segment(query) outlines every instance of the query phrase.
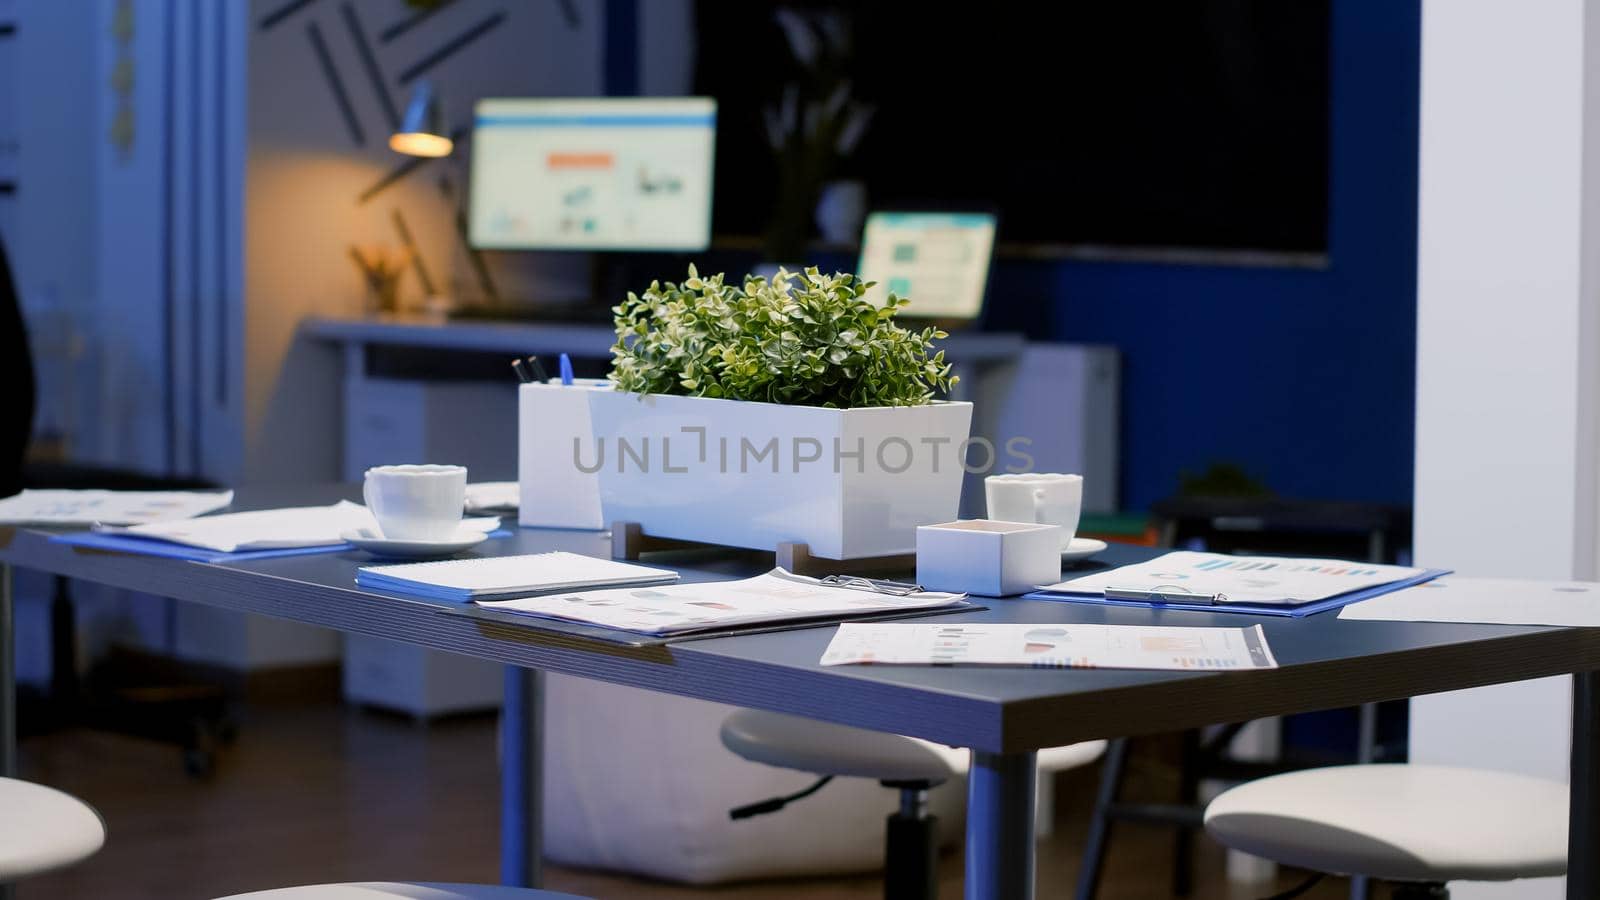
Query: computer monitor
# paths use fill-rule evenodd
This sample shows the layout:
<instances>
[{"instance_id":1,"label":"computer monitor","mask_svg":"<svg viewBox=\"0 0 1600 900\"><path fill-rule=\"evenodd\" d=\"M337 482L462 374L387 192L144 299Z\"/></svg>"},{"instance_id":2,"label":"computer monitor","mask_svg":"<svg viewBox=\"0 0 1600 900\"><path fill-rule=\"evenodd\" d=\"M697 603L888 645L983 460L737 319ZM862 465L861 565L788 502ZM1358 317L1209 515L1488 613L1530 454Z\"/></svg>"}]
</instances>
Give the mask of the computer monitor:
<instances>
[{"instance_id":1,"label":"computer monitor","mask_svg":"<svg viewBox=\"0 0 1600 900\"><path fill-rule=\"evenodd\" d=\"M702 250L709 246L716 106L711 98L625 98L541 99L483 99L476 104L471 156L469 239L474 247L489 249L651 250Z\"/></svg>"},{"instance_id":2,"label":"computer monitor","mask_svg":"<svg viewBox=\"0 0 1600 900\"><path fill-rule=\"evenodd\" d=\"M891 293L912 300L904 315L921 319L972 321L981 315L996 231L996 216L986 213L874 212L868 218L864 228L859 274L876 285L867 296L881 305Z\"/></svg>"}]
</instances>

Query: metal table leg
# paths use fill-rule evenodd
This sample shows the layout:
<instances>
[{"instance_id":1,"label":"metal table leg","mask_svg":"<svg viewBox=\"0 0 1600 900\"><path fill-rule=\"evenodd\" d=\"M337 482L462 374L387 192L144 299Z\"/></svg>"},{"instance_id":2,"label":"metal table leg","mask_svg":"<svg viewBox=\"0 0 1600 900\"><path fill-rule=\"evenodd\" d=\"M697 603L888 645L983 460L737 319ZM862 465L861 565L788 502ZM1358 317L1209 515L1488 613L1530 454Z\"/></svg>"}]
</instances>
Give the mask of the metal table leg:
<instances>
[{"instance_id":1,"label":"metal table leg","mask_svg":"<svg viewBox=\"0 0 1600 900\"><path fill-rule=\"evenodd\" d=\"M16 778L17 774L14 607L12 566L0 562L0 777ZM0 884L0 900L10 900L14 895L12 886Z\"/></svg>"},{"instance_id":2,"label":"metal table leg","mask_svg":"<svg viewBox=\"0 0 1600 900\"><path fill-rule=\"evenodd\" d=\"M538 670L507 666L501 728L502 738L501 785L501 880L504 885L535 888L542 886L542 700L543 680Z\"/></svg>"},{"instance_id":3,"label":"metal table leg","mask_svg":"<svg viewBox=\"0 0 1600 900\"><path fill-rule=\"evenodd\" d=\"M969 795L966 832L965 900L1030 900L1034 895L1035 864L1034 805L1035 800L1036 756L1034 752L994 754L974 750L969 775Z\"/></svg>"},{"instance_id":4,"label":"metal table leg","mask_svg":"<svg viewBox=\"0 0 1600 900\"><path fill-rule=\"evenodd\" d=\"M1567 896L1570 900L1600 900L1600 673L1587 672L1574 675L1573 695Z\"/></svg>"},{"instance_id":5,"label":"metal table leg","mask_svg":"<svg viewBox=\"0 0 1600 900\"><path fill-rule=\"evenodd\" d=\"M16 778L17 772L14 614L13 571L9 564L0 563L0 777Z\"/></svg>"}]
</instances>

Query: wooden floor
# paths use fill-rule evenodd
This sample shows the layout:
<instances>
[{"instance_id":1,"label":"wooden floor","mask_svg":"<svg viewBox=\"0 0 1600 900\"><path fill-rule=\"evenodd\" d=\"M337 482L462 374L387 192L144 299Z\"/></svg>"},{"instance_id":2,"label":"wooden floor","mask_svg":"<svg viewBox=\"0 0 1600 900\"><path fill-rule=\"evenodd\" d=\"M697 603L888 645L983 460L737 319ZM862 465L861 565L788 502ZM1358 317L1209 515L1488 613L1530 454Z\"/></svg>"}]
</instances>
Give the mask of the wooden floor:
<instances>
[{"instance_id":1,"label":"wooden floor","mask_svg":"<svg viewBox=\"0 0 1600 900\"><path fill-rule=\"evenodd\" d=\"M68 790L97 806L110 828L107 848L82 866L21 884L20 900L113 898L124 900L194 900L299 883L358 880L496 881L497 874L497 786L493 720L482 718L439 722L425 728L400 719L321 702L253 709L244 719L238 744L226 754L214 778L202 783L184 775L175 748L95 732L71 731L27 739L22 746L23 777ZM881 882L871 876L736 884L710 889L672 885L604 873L553 869L545 886L590 897L677 900L700 897L787 900L878 898ZM1166 829L1128 824L1118 828L1100 898L1168 898L1171 837ZM1039 898L1070 898L1097 771L1092 768L1062 776L1056 833L1039 848ZM1271 893L1266 887L1230 887L1222 877L1223 851L1201 837L1195 900L1242 900ZM1156 797L1171 789L1173 775L1158 753L1143 753L1131 761L1130 794ZM941 898L960 898L962 862L956 853L941 860ZM1305 896L1322 899L1347 896L1345 883L1330 879ZM1276 889L1290 886L1299 876L1285 873Z\"/></svg>"}]
</instances>

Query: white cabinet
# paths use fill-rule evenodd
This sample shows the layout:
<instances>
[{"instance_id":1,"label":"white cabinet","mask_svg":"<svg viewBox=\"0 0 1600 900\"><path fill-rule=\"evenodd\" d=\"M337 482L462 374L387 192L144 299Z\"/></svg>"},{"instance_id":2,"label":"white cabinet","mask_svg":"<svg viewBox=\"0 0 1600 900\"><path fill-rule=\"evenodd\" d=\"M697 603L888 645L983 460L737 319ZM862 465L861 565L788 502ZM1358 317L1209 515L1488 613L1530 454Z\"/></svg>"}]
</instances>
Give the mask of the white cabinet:
<instances>
[{"instance_id":1,"label":"white cabinet","mask_svg":"<svg viewBox=\"0 0 1600 900\"><path fill-rule=\"evenodd\" d=\"M486 661L445 652L425 650L416 646L357 634L346 634L342 672L344 698L348 701L402 713L423 719L447 714L497 709L501 703L504 680L503 667Z\"/></svg>"},{"instance_id":2,"label":"white cabinet","mask_svg":"<svg viewBox=\"0 0 1600 900\"><path fill-rule=\"evenodd\" d=\"M480 381L436 382L346 376L345 391L343 478L347 481L360 482L366 469L372 466L411 463L435 463L467 466L472 482L516 480L516 391L509 375L504 385Z\"/></svg>"}]
</instances>

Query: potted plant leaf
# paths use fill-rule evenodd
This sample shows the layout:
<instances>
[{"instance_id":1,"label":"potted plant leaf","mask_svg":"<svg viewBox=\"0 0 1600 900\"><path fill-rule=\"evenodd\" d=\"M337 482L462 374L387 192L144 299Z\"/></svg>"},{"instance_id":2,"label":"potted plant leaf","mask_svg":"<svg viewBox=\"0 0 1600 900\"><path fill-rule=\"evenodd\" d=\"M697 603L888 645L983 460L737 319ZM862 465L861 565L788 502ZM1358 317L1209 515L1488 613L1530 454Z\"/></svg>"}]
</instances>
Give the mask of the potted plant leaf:
<instances>
[{"instance_id":1,"label":"potted plant leaf","mask_svg":"<svg viewBox=\"0 0 1600 900\"><path fill-rule=\"evenodd\" d=\"M692 266L682 284L655 282L614 309L617 333L611 379L616 391L590 394L594 446L575 449L575 465L598 475L605 520L640 522L646 534L768 550L785 541L805 541L814 557L851 559L912 552L916 526L956 518L963 473L963 454L971 423L971 403L938 400L956 381L934 341L946 336L935 329L907 330L894 317L908 301L892 296L882 307L864 299L870 284L850 274L823 275L815 268L729 284L722 275L701 278Z\"/></svg>"}]
</instances>

